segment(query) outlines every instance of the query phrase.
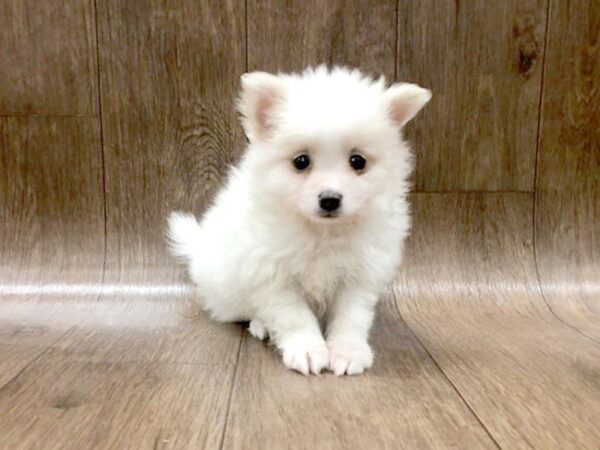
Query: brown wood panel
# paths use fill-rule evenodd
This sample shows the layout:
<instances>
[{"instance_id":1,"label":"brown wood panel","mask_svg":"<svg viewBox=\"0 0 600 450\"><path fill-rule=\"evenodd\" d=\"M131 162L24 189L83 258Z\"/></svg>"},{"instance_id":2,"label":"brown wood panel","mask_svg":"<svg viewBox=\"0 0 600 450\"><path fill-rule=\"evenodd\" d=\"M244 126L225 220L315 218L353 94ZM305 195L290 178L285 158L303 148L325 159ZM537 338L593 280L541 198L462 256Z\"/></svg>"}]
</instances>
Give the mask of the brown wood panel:
<instances>
[{"instance_id":1,"label":"brown wood panel","mask_svg":"<svg viewBox=\"0 0 600 450\"><path fill-rule=\"evenodd\" d=\"M192 210L200 214L222 183L227 166L240 155L244 142L234 109L239 77L245 70L245 10L243 1L178 1L167 4L161 1L127 2L101 0L98 5L101 98L105 151L107 216L107 254L104 287L96 310L101 320L85 328L74 329L48 351L47 359L68 356L73 363L123 365L131 368L124 376L122 395L126 398L133 395L139 400L121 410L120 401L107 402L105 408L117 418L108 434L100 440L98 446L107 446L130 442L132 446L154 445L158 448L215 448L220 444L240 339L240 327L212 323L192 305L194 296L181 285L186 279L183 269L174 267L173 259L166 253L165 236L166 217L172 209ZM137 395L137 370L145 363L168 369L165 394L152 404ZM60 429L50 420L40 431ZM167 406L158 419L153 417L164 402ZM174 368L184 370L185 380L173 373ZM130 435L125 441L120 427L126 427ZM119 375L111 369L108 382Z\"/></svg>"},{"instance_id":2,"label":"brown wood panel","mask_svg":"<svg viewBox=\"0 0 600 450\"><path fill-rule=\"evenodd\" d=\"M360 68L372 74L382 74L391 80L394 76L395 47L396 31L395 27L396 5L393 1L383 0L317 1L288 0L284 2L273 0L248 1L248 66L250 70L285 71L301 71L309 65L328 64L341 64Z\"/></svg>"},{"instance_id":3,"label":"brown wood panel","mask_svg":"<svg viewBox=\"0 0 600 450\"><path fill-rule=\"evenodd\" d=\"M249 336L244 340L223 448L272 449L295 448L361 449L368 448L496 448L494 443L468 408L444 377L398 315L392 298L388 295L380 306L372 337L376 358L374 367L363 376L340 378L327 373L317 377L305 377L284 368L277 353L265 344Z\"/></svg>"},{"instance_id":4,"label":"brown wood panel","mask_svg":"<svg viewBox=\"0 0 600 450\"><path fill-rule=\"evenodd\" d=\"M73 323L64 323L65 314L69 317L69 308L58 306L65 295L72 297L76 294L79 301L92 301L96 299L101 279L104 251L104 222L100 141L98 120L90 118L0 118L0 387L15 376L63 335Z\"/></svg>"},{"instance_id":5,"label":"brown wood panel","mask_svg":"<svg viewBox=\"0 0 600 450\"><path fill-rule=\"evenodd\" d=\"M87 115L96 114L97 108L95 31L94 20L94 4L92 0L78 0L65 2L61 0L8 0L0 3L0 28L3 34L0 45L0 115Z\"/></svg>"},{"instance_id":6,"label":"brown wood panel","mask_svg":"<svg viewBox=\"0 0 600 450\"><path fill-rule=\"evenodd\" d=\"M537 285L532 247L532 194L453 194L419 194L415 195L413 235L409 239L404 267L397 288L397 300L404 318L423 342L448 377L502 448L598 448L600 440L597 418L600 413L600 347L558 320L545 305Z\"/></svg>"},{"instance_id":7,"label":"brown wood panel","mask_svg":"<svg viewBox=\"0 0 600 450\"><path fill-rule=\"evenodd\" d=\"M106 161L108 257L107 261L108 279L124 282L142 281L155 282L164 279L165 267L172 267L172 258L166 255L165 246L166 217L170 210L178 208L201 212L222 182L229 163L237 158L243 148L243 139L234 108L240 76L245 70L245 10L243 1L233 0L223 2L219 0L201 1L183 0L171 3L155 0L136 2L101 0L98 4L99 39L103 125Z\"/></svg>"},{"instance_id":8,"label":"brown wood panel","mask_svg":"<svg viewBox=\"0 0 600 450\"><path fill-rule=\"evenodd\" d=\"M0 284L13 285L48 282L59 283L74 281L81 283L92 283L100 280L104 248L104 214L100 141L98 120L91 118L0 118L0 230Z\"/></svg>"},{"instance_id":9,"label":"brown wood panel","mask_svg":"<svg viewBox=\"0 0 600 450\"><path fill-rule=\"evenodd\" d=\"M232 371L219 370L212 366L185 364L173 364L82 362L63 357L49 357L37 362L21 376L0 390L0 446L13 449L150 448L163 449L198 448L217 448L220 442L225 416ZM220 376L213 376L216 370Z\"/></svg>"},{"instance_id":10,"label":"brown wood panel","mask_svg":"<svg viewBox=\"0 0 600 450\"><path fill-rule=\"evenodd\" d=\"M397 79L417 82L432 89L433 98L420 119L408 128L407 136L414 142L417 161L415 181L417 191L512 190L533 191L535 154L546 14L546 0L515 0L495 2L462 1L448 2L427 1L399 1Z\"/></svg>"},{"instance_id":11,"label":"brown wood panel","mask_svg":"<svg viewBox=\"0 0 600 450\"><path fill-rule=\"evenodd\" d=\"M600 64L600 2L579 0L568 2L553 1L551 5L545 74L536 199L536 244L540 278L545 296L555 312L566 321L600 343Z\"/></svg>"}]
</instances>

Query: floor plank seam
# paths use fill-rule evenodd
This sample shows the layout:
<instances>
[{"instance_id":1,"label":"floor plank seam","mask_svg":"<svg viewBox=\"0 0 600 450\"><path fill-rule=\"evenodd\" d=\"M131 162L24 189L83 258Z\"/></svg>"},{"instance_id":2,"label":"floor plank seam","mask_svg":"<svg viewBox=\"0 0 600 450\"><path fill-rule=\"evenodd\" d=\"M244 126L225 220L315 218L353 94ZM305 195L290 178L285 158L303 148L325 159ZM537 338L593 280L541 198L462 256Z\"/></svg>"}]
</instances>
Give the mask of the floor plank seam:
<instances>
[{"instance_id":1,"label":"floor plank seam","mask_svg":"<svg viewBox=\"0 0 600 450\"><path fill-rule=\"evenodd\" d=\"M249 37L248 28L248 0L244 0L245 13L244 11L245 17L245 69L247 74L249 71L249 54L248 50L249 44L249 40L248 35Z\"/></svg>"},{"instance_id":2,"label":"floor plank seam","mask_svg":"<svg viewBox=\"0 0 600 450\"><path fill-rule=\"evenodd\" d=\"M10 379L1 386L0 387L0 394L9 386L13 383L25 372L44 356L69 333L70 329L69 328L43 350L33 359L22 368Z\"/></svg>"},{"instance_id":3,"label":"floor plank seam","mask_svg":"<svg viewBox=\"0 0 600 450\"><path fill-rule=\"evenodd\" d=\"M108 235L107 192L106 186L107 186L106 164L104 140L104 129L102 109L101 67L100 62L100 48L97 1L94 0L94 23L95 29L96 51L97 90L98 102L98 111L100 130L100 150L102 173L102 195L104 223L104 241L103 258L101 282L101 286L105 284L105 279L107 260ZM101 298L101 292L98 296L97 301Z\"/></svg>"},{"instance_id":4,"label":"floor plank seam","mask_svg":"<svg viewBox=\"0 0 600 450\"><path fill-rule=\"evenodd\" d=\"M429 350L421 339L412 329L408 324L408 322L404 319L399 307L395 289L392 288L392 298L394 302L394 307L398 315L405 325L409 332L423 349L441 374L473 416L477 421L497 448L502 450L502 448L482 420L456 386L442 368L431 352Z\"/></svg>"},{"instance_id":5,"label":"floor plank seam","mask_svg":"<svg viewBox=\"0 0 600 450\"><path fill-rule=\"evenodd\" d=\"M578 334L588 339L598 346L600 342L595 339L571 324L557 313L551 305L547 297L541 281L537 251L537 235L536 231L537 219L537 198L539 189L538 182L540 153L542 134L542 115L544 99L544 84L546 68L548 40L550 21L549 21L551 5L551 0L547 0L545 29L543 47L543 58L541 71L540 90L538 105L538 122L536 140L536 148L534 170L534 183L532 207L532 237L534 266L538 289L542 300L551 314L561 323Z\"/></svg>"},{"instance_id":6,"label":"floor plank seam","mask_svg":"<svg viewBox=\"0 0 600 450\"><path fill-rule=\"evenodd\" d=\"M534 178L533 183L534 203L535 205L535 197L538 190L538 182L539 164L541 141L542 119L543 101L545 73L547 54L547 45L549 30L549 26L550 4L552 0L547 0L545 28L543 47L542 53L543 57L540 78L540 88L538 102L538 110L537 112L538 118L536 134L536 144L534 166Z\"/></svg>"},{"instance_id":7,"label":"floor plank seam","mask_svg":"<svg viewBox=\"0 0 600 450\"><path fill-rule=\"evenodd\" d=\"M545 70L547 57L547 45L549 30L549 24L550 6L551 0L547 0L546 16L543 49L543 58L541 71L540 90L538 102L538 123L536 135L536 148L534 170L534 185L532 207L532 229L533 255L536 278L540 295L547 308L551 314L562 323L568 327L578 332L578 330L569 324L558 315L551 306L546 297L540 278L537 251L536 216L537 212L536 203L537 203L538 183L539 164L541 141L542 118Z\"/></svg>"},{"instance_id":8,"label":"floor plank seam","mask_svg":"<svg viewBox=\"0 0 600 450\"><path fill-rule=\"evenodd\" d=\"M227 429L230 418L231 409L237 380L237 376L239 369L241 353L246 334L244 329L242 329L238 346L236 358L229 396L227 406L224 424L220 442L219 449L222 450L224 445Z\"/></svg>"},{"instance_id":9,"label":"floor plank seam","mask_svg":"<svg viewBox=\"0 0 600 450\"><path fill-rule=\"evenodd\" d=\"M246 334L244 329L242 328L239 341L234 369L227 406L224 424L219 446L219 449L222 450L224 445L228 425L230 418L231 409L237 380L237 376L239 368L241 353ZM248 0L244 0L245 30L245 68L246 72L249 72L249 54L248 50L249 46L248 13Z\"/></svg>"},{"instance_id":10,"label":"floor plank seam","mask_svg":"<svg viewBox=\"0 0 600 450\"><path fill-rule=\"evenodd\" d=\"M395 52L394 57L394 78L393 83L397 82L398 72L398 64L399 44L400 46L399 37L399 6L400 0L397 0L395 6L396 21L395 22L395 35L394 48Z\"/></svg>"},{"instance_id":11,"label":"floor plank seam","mask_svg":"<svg viewBox=\"0 0 600 450\"><path fill-rule=\"evenodd\" d=\"M536 246L537 247L535 227L536 201L534 196L532 217L533 223L533 239L533 253L535 274L537 283L537 287L541 298L551 315L563 325L580 335L586 338L596 345L600 345L600 341L598 341L594 338L571 324L560 316L551 305L546 296L545 291L542 285L539 270Z\"/></svg>"}]
</instances>

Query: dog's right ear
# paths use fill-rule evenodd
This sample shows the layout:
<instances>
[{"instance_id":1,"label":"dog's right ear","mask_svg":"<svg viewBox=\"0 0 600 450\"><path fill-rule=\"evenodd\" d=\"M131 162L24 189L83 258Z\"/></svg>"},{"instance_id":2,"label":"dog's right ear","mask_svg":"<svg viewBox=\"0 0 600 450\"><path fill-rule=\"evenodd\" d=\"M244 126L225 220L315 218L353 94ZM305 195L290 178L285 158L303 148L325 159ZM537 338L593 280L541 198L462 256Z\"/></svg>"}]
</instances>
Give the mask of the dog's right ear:
<instances>
[{"instance_id":1,"label":"dog's right ear","mask_svg":"<svg viewBox=\"0 0 600 450\"><path fill-rule=\"evenodd\" d=\"M284 82L280 77L264 72L252 72L241 75L241 92L238 100L237 107L242 116L242 124L248 139L252 142L263 139L267 139L271 136L276 124L276 106L282 102L284 95Z\"/></svg>"}]
</instances>

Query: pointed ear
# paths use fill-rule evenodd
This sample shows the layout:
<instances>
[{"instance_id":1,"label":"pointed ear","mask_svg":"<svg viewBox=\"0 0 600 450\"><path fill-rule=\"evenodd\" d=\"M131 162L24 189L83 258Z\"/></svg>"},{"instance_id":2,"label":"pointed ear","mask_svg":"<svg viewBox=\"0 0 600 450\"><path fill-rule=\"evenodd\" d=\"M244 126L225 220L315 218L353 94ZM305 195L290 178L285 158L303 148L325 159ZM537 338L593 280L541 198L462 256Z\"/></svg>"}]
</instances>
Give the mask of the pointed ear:
<instances>
[{"instance_id":1,"label":"pointed ear","mask_svg":"<svg viewBox=\"0 0 600 450\"><path fill-rule=\"evenodd\" d=\"M252 72L241 75L241 90L237 105L238 109L242 116L242 124L248 139L252 142L258 139L265 139L269 138L276 124L275 115L275 108L282 102L284 95L284 82L280 77L264 72Z\"/></svg>"},{"instance_id":2,"label":"pointed ear","mask_svg":"<svg viewBox=\"0 0 600 450\"><path fill-rule=\"evenodd\" d=\"M431 91L415 84L405 83L397 83L389 87L384 94L386 105L390 119L399 127L402 127L412 119L432 97Z\"/></svg>"}]
</instances>

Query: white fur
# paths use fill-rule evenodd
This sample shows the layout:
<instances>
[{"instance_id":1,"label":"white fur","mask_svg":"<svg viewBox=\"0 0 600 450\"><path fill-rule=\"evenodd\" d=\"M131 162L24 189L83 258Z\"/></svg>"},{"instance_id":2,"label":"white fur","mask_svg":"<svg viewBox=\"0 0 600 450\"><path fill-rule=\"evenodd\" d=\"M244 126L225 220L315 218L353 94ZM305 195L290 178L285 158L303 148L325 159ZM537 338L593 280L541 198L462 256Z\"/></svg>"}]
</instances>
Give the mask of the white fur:
<instances>
[{"instance_id":1,"label":"white fur","mask_svg":"<svg viewBox=\"0 0 600 450\"><path fill-rule=\"evenodd\" d=\"M242 160L231 172L226 185L199 223L189 214L173 213L168 221L172 253L185 260L206 308L215 319L221 321L251 321L250 332L261 340L268 335L282 352L285 365L307 375L328 368L337 375L361 373L373 363L373 355L367 340L377 300L394 278L401 260L402 246L409 229L409 209L406 199L412 160L408 146L402 141L400 129L431 98L429 91L412 84L396 84L386 89L384 79L374 81L358 72L340 68L329 70L322 66L297 75L252 73L242 76L242 90L238 105L245 131L250 142ZM327 189L343 194L341 213L337 218L324 218L319 215L318 195ZM350 166L348 160L353 151L367 158L366 170L358 175ZM297 172L291 161L302 152L310 155L311 165L307 171Z\"/></svg>"}]
</instances>

